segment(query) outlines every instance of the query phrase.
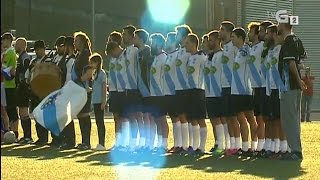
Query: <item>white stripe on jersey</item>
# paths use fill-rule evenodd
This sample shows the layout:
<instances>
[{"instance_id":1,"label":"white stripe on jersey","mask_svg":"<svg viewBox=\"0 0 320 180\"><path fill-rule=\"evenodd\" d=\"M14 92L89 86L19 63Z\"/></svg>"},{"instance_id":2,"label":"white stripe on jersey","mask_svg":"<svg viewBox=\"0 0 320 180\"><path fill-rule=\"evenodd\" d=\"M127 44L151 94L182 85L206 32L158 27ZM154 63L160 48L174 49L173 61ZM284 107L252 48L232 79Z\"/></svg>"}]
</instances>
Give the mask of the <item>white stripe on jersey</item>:
<instances>
[{"instance_id":1,"label":"white stripe on jersey","mask_svg":"<svg viewBox=\"0 0 320 180\"><path fill-rule=\"evenodd\" d=\"M178 52L179 51L175 51L173 52L168 54L167 57L164 67L164 94L167 95L174 95L175 93L175 85L173 80L176 75L176 65L175 63L177 58Z\"/></svg>"},{"instance_id":2,"label":"white stripe on jersey","mask_svg":"<svg viewBox=\"0 0 320 180\"><path fill-rule=\"evenodd\" d=\"M250 52L250 56L248 60L249 72L250 72L249 75L251 83L253 88L264 87L266 86L265 78L263 77L261 69L262 62L262 58L261 56L264 48L264 44L263 42L259 42L251 47Z\"/></svg>"},{"instance_id":3,"label":"white stripe on jersey","mask_svg":"<svg viewBox=\"0 0 320 180\"><path fill-rule=\"evenodd\" d=\"M274 89L280 89L280 84L278 83L282 83L282 80L281 80L278 68L279 58L281 47L281 45L278 45L268 51L268 55L266 61L267 65L267 85L266 89L267 93L266 93L269 97L271 94L271 90Z\"/></svg>"},{"instance_id":4,"label":"white stripe on jersey","mask_svg":"<svg viewBox=\"0 0 320 180\"><path fill-rule=\"evenodd\" d=\"M243 46L243 47L238 50L233 67L233 74L231 88L231 94L236 95L252 95L252 91L251 84L249 76L249 71L248 67L247 60L249 56L249 47L246 45Z\"/></svg>"},{"instance_id":5,"label":"white stripe on jersey","mask_svg":"<svg viewBox=\"0 0 320 180\"><path fill-rule=\"evenodd\" d=\"M117 91L120 92L124 92L126 88L127 77L126 68L126 59L124 53L125 52L124 50L118 58L117 57L116 69Z\"/></svg>"},{"instance_id":6,"label":"white stripe on jersey","mask_svg":"<svg viewBox=\"0 0 320 180\"><path fill-rule=\"evenodd\" d=\"M134 45L130 45L132 46L128 46L124 51L125 51L126 65L127 76L126 80L126 89L137 89L137 79L138 53L138 48L134 47Z\"/></svg>"},{"instance_id":7,"label":"white stripe on jersey","mask_svg":"<svg viewBox=\"0 0 320 180\"><path fill-rule=\"evenodd\" d=\"M203 72L205 64L206 58L205 54L201 51L197 53L190 56L187 65L187 80L188 78L189 89L200 89L205 90L204 78L204 74Z\"/></svg>"},{"instance_id":8,"label":"white stripe on jersey","mask_svg":"<svg viewBox=\"0 0 320 180\"><path fill-rule=\"evenodd\" d=\"M217 52L215 52L210 62L210 66L209 69L205 69L205 75L207 72L209 73L210 85L208 89L209 93L206 93L206 98L207 97L221 97L222 90L221 83L222 66L222 62L221 62L223 54L222 50ZM207 86L206 88L206 92L207 92Z\"/></svg>"},{"instance_id":9,"label":"white stripe on jersey","mask_svg":"<svg viewBox=\"0 0 320 180\"><path fill-rule=\"evenodd\" d=\"M117 59L115 58L110 58L109 70L108 79L108 83L109 91L117 91L117 87L116 84L117 86L116 70Z\"/></svg>"},{"instance_id":10,"label":"white stripe on jersey","mask_svg":"<svg viewBox=\"0 0 320 180\"><path fill-rule=\"evenodd\" d=\"M175 84L175 89L178 90L183 90L188 89L187 76L187 66L188 58L192 55L189 53L187 53L185 48L180 48L178 51L178 53L176 61L176 75L173 79L173 80Z\"/></svg>"},{"instance_id":11,"label":"white stripe on jersey","mask_svg":"<svg viewBox=\"0 0 320 180\"><path fill-rule=\"evenodd\" d=\"M235 60L235 56L237 52L237 47L234 46L232 42L232 41L227 42L229 43L224 44L223 48L222 67L223 71L222 76L222 87L224 88L231 87L232 75L232 71L234 60Z\"/></svg>"},{"instance_id":12,"label":"white stripe on jersey","mask_svg":"<svg viewBox=\"0 0 320 180\"><path fill-rule=\"evenodd\" d=\"M165 53L161 53L155 57L151 67L150 82L150 96L164 96L163 89L163 84L164 78L163 80L164 72L164 65L166 61L167 56Z\"/></svg>"}]
</instances>

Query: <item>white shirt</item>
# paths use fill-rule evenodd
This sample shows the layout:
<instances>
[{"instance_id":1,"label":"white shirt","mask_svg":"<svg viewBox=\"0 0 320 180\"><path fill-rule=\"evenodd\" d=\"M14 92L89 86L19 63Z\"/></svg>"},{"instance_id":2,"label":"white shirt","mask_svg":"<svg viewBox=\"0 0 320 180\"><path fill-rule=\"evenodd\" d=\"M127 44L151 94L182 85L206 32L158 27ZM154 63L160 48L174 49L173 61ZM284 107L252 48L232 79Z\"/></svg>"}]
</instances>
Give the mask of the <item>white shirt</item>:
<instances>
[{"instance_id":1,"label":"white shirt","mask_svg":"<svg viewBox=\"0 0 320 180\"><path fill-rule=\"evenodd\" d=\"M138 69L137 71L138 65L138 48L134 47L134 45L130 45L124 50L125 54L126 62L126 68L127 78L125 79L126 83L126 89L137 89L137 77Z\"/></svg>"},{"instance_id":2,"label":"white shirt","mask_svg":"<svg viewBox=\"0 0 320 180\"><path fill-rule=\"evenodd\" d=\"M65 84L72 79L71 77L73 65L75 61L75 58L73 58L68 59L70 56L69 55L66 57L68 60L67 59L68 63L67 61L66 64L67 71Z\"/></svg>"},{"instance_id":3,"label":"white shirt","mask_svg":"<svg viewBox=\"0 0 320 180\"><path fill-rule=\"evenodd\" d=\"M117 91L117 85L116 70L117 59L111 57L110 59L109 70L108 79L108 83L109 91Z\"/></svg>"},{"instance_id":4,"label":"white shirt","mask_svg":"<svg viewBox=\"0 0 320 180\"><path fill-rule=\"evenodd\" d=\"M164 78L163 80L164 72L164 65L166 61L167 56L164 52L156 56L155 57L151 67L150 82L150 96L164 96L163 89L163 84Z\"/></svg>"},{"instance_id":5,"label":"white shirt","mask_svg":"<svg viewBox=\"0 0 320 180\"><path fill-rule=\"evenodd\" d=\"M172 52L167 55L167 58L164 67L164 94L167 95L174 95L175 93L175 84L173 80L176 75L176 61L178 53L177 49L176 51Z\"/></svg>"},{"instance_id":6,"label":"white shirt","mask_svg":"<svg viewBox=\"0 0 320 180\"><path fill-rule=\"evenodd\" d=\"M178 51L178 53L176 61L176 75L174 79L173 80L175 84L175 89L178 90L184 90L188 89L187 78L187 66L188 58L192 55L189 53L187 53L185 48L180 48Z\"/></svg>"},{"instance_id":7,"label":"white shirt","mask_svg":"<svg viewBox=\"0 0 320 180\"><path fill-rule=\"evenodd\" d=\"M57 55L53 57L53 63L58 64L59 64L59 63L61 60L63 56L64 55L55 54Z\"/></svg>"},{"instance_id":8,"label":"white shirt","mask_svg":"<svg viewBox=\"0 0 320 180\"><path fill-rule=\"evenodd\" d=\"M263 42L259 42L251 47L250 51L250 55L248 60L249 72L250 72L249 75L251 83L253 88L265 87L266 86L264 77L261 70L262 61L262 57L261 57L264 47Z\"/></svg>"},{"instance_id":9,"label":"white shirt","mask_svg":"<svg viewBox=\"0 0 320 180\"><path fill-rule=\"evenodd\" d=\"M189 87L189 89L200 89L205 90L204 75L203 71L204 69L206 60L206 56L203 52L199 51L199 52L190 56L187 65L187 76Z\"/></svg>"},{"instance_id":10,"label":"white shirt","mask_svg":"<svg viewBox=\"0 0 320 180\"><path fill-rule=\"evenodd\" d=\"M278 70L279 57L281 48L281 45L278 45L268 51L268 55L266 60L267 72L267 82L266 93L269 97L271 94L271 90L274 90L283 88L283 83L281 79L280 74Z\"/></svg>"},{"instance_id":11,"label":"white shirt","mask_svg":"<svg viewBox=\"0 0 320 180\"><path fill-rule=\"evenodd\" d=\"M248 46L246 45L245 45L239 49L236 55L235 60L233 67L233 75L231 87L231 94L236 95L252 95L252 91L251 84L249 76L249 71L248 67L247 60L249 56L250 50Z\"/></svg>"},{"instance_id":12,"label":"white shirt","mask_svg":"<svg viewBox=\"0 0 320 180\"><path fill-rule=\"evenodd\" d=\"M232 42L232 41L227 42L229 43L224 44L223 48L222 67L223 71L222 78L222 87L225 88L231 87L232 77L232 67L235 60L235 56L237 52L237 47L234 46Z\"/></svg>"},{"instance_id":13,"label":"white shirt","mask_svg":"<svg viewBox=\"0 0 320 180\"><path fill-rule=\"evenodd\" d=\"M206 67L210 69L205 69L204 74L207 74L208 72L209 87L206 87L206 97L221 97L222 89L221 84L222 66L222 60L223 52L221 51L217 51L219 52L215 52L213 56L209 62L210 62L210 67ZM205 78L206 80L206 77Z\"/></svg>"}]
</instances>

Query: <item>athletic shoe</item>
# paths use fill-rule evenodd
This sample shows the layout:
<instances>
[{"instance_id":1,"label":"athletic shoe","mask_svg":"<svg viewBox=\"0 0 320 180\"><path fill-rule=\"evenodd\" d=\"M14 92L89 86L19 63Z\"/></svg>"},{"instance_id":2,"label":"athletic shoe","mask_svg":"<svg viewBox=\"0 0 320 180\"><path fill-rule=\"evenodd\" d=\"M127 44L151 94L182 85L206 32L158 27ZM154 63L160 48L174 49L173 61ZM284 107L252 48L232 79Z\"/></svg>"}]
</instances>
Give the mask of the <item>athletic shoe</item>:
<instances>
[{"instance_id":1,"label":"athletic shoe","mask_svg":"<svg viewBox=\"0 0 320 180\"><path fill-rule=\"evenodd\" d=\"M34 145L38 146L42 146L47 145L48 142L46 141L38 140L32 144L34 144Z\"/></svg>"},{"instance_id":2,"label":"athletic shoe","mask_svg":"<svg viewBox=\"0 0 320 180\"><path fill-rule=\"evenodd\" d=\"M249 148L248 151L241 151L241 156L248 157L253 157L254 151L253 152L251 148Z\"/></svg>"},{"instance_id":3,"label":"athletic shoe","mask_svg":"<svg viewBox=\"0 0 320 180\"><path fill-rule=\"evenodd\" d=\"M74 144L72 145L73 144L63 143L57 148L60 150L69 150L74 148Z\"/></svg>"},{"instance_id":4,"label":"athletic shoe","mask_svg":"<svg viewBox=\"0 0 320 180\"><path fill-rule=\"evenodd\" d=\"M262 158L266 151L263 149L260 151L256 151L257 153L256 157L258 158Z\"/></svg>"},{"instance_id":5,"label":"athletic shoe","mask_svg":"<svg viewBox=\"0 0 320 180\"><path fill-rule=\"evenodd\" d=\"M84 143L83 144L79 144L77 147L77 149L82 150L87 150L91 149L91 146Z\"/></svg>"},{"instance_id":6,"label":"athletic shoe","mask_svg":"<svg viewBox=\"0 0 320 180\"><path fill-rule=\"evenodd\" d=\"M274 154L274 152L267 150L269 151L267 151L263 154L262 158L267 158L267 159L273 156Z\"/></svg>"},{"instance_id":7,"label":"athletic shoe","mask_svg":"<svg viewBox=\"0 0 320 180\"><path fill-rule=\"evenodd\" d=\"M105 146L101 145L102 144L97 144L97 146L92 150L99 151L106 151L106 150Z\"/></svg>"},{"instance_id":8,"label":"athletic shoe","mask_svg":"<svg viewBox=\"0 0 320 180\"><path fill-rule=\"evenodd\" d=\"M193 156L198 157L202 156L206 153L200 149L196 149L197 150L193 151L193 154L192 152Z\"/></svg>"},{"instance_id":9,"label":"athletic shoe","mask_svg":"<svg viewBox=\"0 0 320 180\"><path fill-rule=\"evenodd\" d=\"M216 144L215 143L214 148L213 146L210 150L210 152L214 152L217 148L218 150L218 145Z\"/></svg>"},{"instance_id":10,"label":"athletic shoe","mask_svg":"<svg viewBox=\"0 0 320 180\"><path fill-rule=\"evenodd\" d=\"M194 152L193 147L189 146L187 150L188 154L192 154Z\"/></svg>"},{"instance_id":11,"label":"athletic shoe","mask_svg":"<svg viewBox=\"0 0 320 180\"><path fill-rule=\"evenodd\" d=\"M28 144L32 144L35 142L31 139L33 138L21 138L18 142L19 144L24 145Z\"/></svg>"},{"instance_id":12,"label":"athletic shoe","mask_svg":"<svg viewBox=\"0 0 320 180\"><path fill-rule=\"evenodd\" d=\"M238 150L236 149L228 149L225 153L225 155L229 156L234 155L238 153Z\"/></svg>"},{"instance_id":13,"label":"athletic shoe","mask_svg":"<svg viewBox=\"0 0 320 180\"><path fill-rule=\"evenodd\" d=\"M180 153L179 151L179 155L180 155L184 156L188 154L188 151L182 148L181 149Z\"/></svg>"},{"instance_id":14,"label":"athletic shoe","mask_svg":"<svg viewBox=\"0 0 320 180\"><path fill-rule=\"evenodd\" d=\"M172 152L172 153L177 154L178 154L184 149L181 147L175 147L175 148Z\"/></svg>"},{"instance_id":15,"label":"athletic shoe","mask_svg":"<svg viewBox=\"0 0 320 180\"><path fill-rule=\"evenodd\" d=\"M223 149L216 148L215 150L211 152L212 154L216 156L220 156L224 154L225 152L225 150Z\"/></svg>"}]
</instances>

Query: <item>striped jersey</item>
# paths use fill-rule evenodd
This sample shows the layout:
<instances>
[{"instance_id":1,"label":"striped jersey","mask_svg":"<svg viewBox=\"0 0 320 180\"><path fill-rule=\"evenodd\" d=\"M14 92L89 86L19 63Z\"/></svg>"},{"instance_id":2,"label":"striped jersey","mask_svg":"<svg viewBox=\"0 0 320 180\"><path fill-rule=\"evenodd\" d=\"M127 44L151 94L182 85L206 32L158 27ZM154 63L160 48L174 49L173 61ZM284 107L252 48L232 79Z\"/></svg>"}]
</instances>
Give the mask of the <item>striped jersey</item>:
<instances>
[{"instance_id":1,"label":"striped jersey","mask_svg":"<svg viewBox=\"0 0 320 180\"><path fill-rule=\"evenodd\" d=\"M155 57L151 67L150 82L150 96L164 96L163 85L164 78L163 80L164 72L164 67L166 60L167 56L163 51L162 53L156 56Z\"/></svg>"},{"instance_id":2,"label":"striped jersey","mask_svg":"<svg viewBox=\"0 0 320 180\"><path fill-rule=\"evenodd\" d=\"M117 91L117 85L116 70L117 60L118 59L110 57L112 58L110 58L109 70L108 79L108 83L109 91Z\"/></svg>"},{"instance_id":3,"label":"striped jersey","mask_svg":"<svg viewBox=\"0 0 320 180\"><path fill-rule=\"evenodd\" d=\"M280 74L278 70L279 56L281 48L281 45L278 45L274 47L270 49L269 48L268 55L266 61L267 72L266 74L267 84L266 89L266 93L269 97L271 94L271 90L274 89L279 89L284 88L283 82L282 82Z\"/></svg>"},{"instance_id":4,"label":"striped jersey","mask_svg":"<svg viewBox=\"0 0 320 180\"><path fill-rule=\"evenodd\" d=\"M126 85L126 89L137 89L138 87L137 82L138 64L138 48L134 47L134 45L130 45L132 46L128 46L124 51L125 57L127 78L125 78Z\"/></svg>"},{"instance_id":5,"label":"striped jersey","mask_svg":"<svg viewBox=\"0 0 320 180\"><path fill-rule=\"evenodd\" d=\"M123 50L123 51L119 57L117 58L115 66L116 74L116 83L117 91L120 92L124 92L126 89L127 76L127 70L125 54L125 50Z\"/></svg>"},{"instance_id":6,"label":"striped jersey","mask_svg":"<svg viewBox=\"0 0 320 180\"><path fill-rule=\"evenodd\" d=\"M223 49L222 66L223 71L222 78L222 87L224 88L231 87L232 77L232 68L235 58L235 56L237 52L237 47L234 46L232 42L232 41L227 42L229 43L224 44Z\"/></svg>"},{"instance_id":7,"label":"striped jersey","mask_svg":"<svg viewBox=\"0 0 320 180\"><path fill-rule=\"evenodd\" d=\"M206 55L201 51L197 52L197 53L190 56L187 65L187 78L189 86L189 89L200 89L205 90L204 75L203 71L204 71L205 64L206 60Z\"/></svg>"},{"instance_id":8,"label":"striped jersey","mask_svg":"<svg viewBox=\"0 0 320 180\"><path fill-rule=\"evenodd\" d=\"M247 60L249 57L250 50L249 46L245 45L239 49L236 55L234 64L233 65L233 74L231 88L231 94L236 95L252 95L252 91L251 84L249 76L249 71L248 67Z\"/></svg>"},{"instance_id":9,"label":"striped jersey","mask_svg":"<svg viewBox=\"0 0 320 180\"><path fill-rule=\"evenodd\" d=\"M176 75L173 80L175 84L175 90L184 90L188 89L187 78L187 65L188 59L191 55L190 53L186 52L186 50L185 48L181 48L178 50L178 54L176 60Z\"/></svg>"},{"instance_id":10,"label":"striped jersey","mask_svg":"<svg viewBox=\"0 0 320 180\"><path fill-rule=\"evenodd\" d=\"M264 87L266 86L265 81L265 79L262 73L261 68L263 62L262 61L262 52L264 48L263 42L259 42L251 47L250 50L250 55L248 61L249 75L252 87L255 88Z\"/></svg>"},{"instance_id":11,"label":"striped jersey","mask_svg":"<svg viewBox=\"0 0 320 180\"><path fill-rule=\"evenodd\" d=\"M209 55L209 56L205 64L204 75L205 82L206 86L205 87L206 93L206 97L221 97L222 90L221 85L222 64L221 60L222 60L223 53L222 50L218 50L220 51L213 53L215 54Z\"/></svg>"},{"instance_id":12,"label":"striped jersey","mask_svg":"<svg viewBox=\"0 0 320 180\"><path fill-rule=\"evenodd\" d=\"M175 64L177 57L178 53L177 49L176 51L172 52L167 55L167 57L166 61L164 65L164 94L167 95L174 95L175 93L175 84L173 80L176 75L176 64Z\"/></svg>"}]
</instances>

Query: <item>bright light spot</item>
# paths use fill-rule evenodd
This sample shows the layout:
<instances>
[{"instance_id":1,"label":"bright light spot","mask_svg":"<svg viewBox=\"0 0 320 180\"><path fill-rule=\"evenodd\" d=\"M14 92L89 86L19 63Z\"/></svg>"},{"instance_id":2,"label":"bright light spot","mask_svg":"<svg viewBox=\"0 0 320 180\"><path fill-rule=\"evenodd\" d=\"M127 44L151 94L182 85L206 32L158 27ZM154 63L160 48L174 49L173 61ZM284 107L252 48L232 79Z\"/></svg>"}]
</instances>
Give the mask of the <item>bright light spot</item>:
<instances>
[{"instance_id":1,"label":"bright light spot","mask_svg":"<svg viewBox=\"0 0 320 180\"><path fill-rule=\"evenodd\" d=\"M148 5L148 8L154 20L162 23L175 24L180 23L181 21L185 15L188 9L190 4L189 0L149 0L147 1Z\"/></svg>"}]
</instances>

